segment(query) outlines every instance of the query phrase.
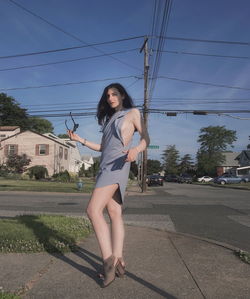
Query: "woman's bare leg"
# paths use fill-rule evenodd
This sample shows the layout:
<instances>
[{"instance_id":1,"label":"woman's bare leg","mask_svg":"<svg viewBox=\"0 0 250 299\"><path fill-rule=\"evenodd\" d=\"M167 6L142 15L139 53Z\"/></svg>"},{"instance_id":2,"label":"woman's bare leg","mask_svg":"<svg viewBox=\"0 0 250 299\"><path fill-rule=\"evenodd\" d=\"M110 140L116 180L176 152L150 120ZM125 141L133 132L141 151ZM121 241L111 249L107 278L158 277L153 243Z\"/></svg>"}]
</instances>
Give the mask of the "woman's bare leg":
<instances>
[{"instance_id":1,"label":"woman's bare leg","mask_svg":"<svg viewBox=\"0 0 250 299\"><path fill-rule=\"evenodd\" d=\"M112 244L110 230L108 225L103 215L103 210L111 200L113 201L112 197L113 197L118 187L117 183L112 185L110 185L103 187L99 188L95 188L88 204L87 210L87 214L92 223L101 251L103 259L106 259L112 255Z\"/></svg>"},{"instance_id":2,"label":"woman's bare leg","mask_svg":"<svg viewBox=\"0 0 250 299\"><path fill-rule=\"evenodd\" d=\"M112 251L114 256L120 258L123 256L123 247L125 231L124 230L124 225L122 215L122 205L119 204L117 200L119 197L117 199L118 193L117 191L114 195L113 199L109 200L107 204L107 209L111 222L111 233L112 247Z\"/></svg>"}]
</instances>

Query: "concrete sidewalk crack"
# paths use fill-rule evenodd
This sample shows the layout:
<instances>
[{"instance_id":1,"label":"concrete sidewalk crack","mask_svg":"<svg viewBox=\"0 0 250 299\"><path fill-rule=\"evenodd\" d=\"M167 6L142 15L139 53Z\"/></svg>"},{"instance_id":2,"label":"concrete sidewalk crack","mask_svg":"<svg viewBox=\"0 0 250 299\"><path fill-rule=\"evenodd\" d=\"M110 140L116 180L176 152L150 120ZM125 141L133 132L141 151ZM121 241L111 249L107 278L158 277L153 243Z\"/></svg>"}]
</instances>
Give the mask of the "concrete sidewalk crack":
<instances>
[{"instance_id":1,"label":"concrete sidewalk crack","mask_svg":"<svg viewBox=\"0 0 250 299\"><path fill-rule=\"evenodd\" d=\"M49 262L42 268L27 282L16 292L15 293L20 296L23 296L34 287L35 284L38 283L41 278L49 271L51 267L54 263L54 259L52 257Z\"/></svg>"},{"instance_id":2,"label":"concrete sidewalk crack","mask_svg":"<svg viewBox=\"0 0 250 299\"><path fill-rule=\"evenodd\" d=\"M204 299L206 299L206 297L202 290L201 289L197 281L193 275L191 271L186 263L178 249L175 245L173 241L169 235L168 237L172 245L176 251L182 262L189 273L191 277L201 294Z\"/></svg>"}]
</instances>

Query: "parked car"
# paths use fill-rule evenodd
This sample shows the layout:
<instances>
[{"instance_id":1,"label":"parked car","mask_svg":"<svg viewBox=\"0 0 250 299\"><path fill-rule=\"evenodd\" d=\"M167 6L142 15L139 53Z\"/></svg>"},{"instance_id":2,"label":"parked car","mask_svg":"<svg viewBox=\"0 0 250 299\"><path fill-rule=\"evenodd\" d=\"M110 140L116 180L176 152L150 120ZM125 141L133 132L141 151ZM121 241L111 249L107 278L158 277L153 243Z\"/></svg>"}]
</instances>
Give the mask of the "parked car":
<instances>
[{"instance_id":1,"label":"parked car","mask_svg":"<svg viewBox=\"0 0 250 299\"><path fill-rule=\"evenodd\" d=\"M148 176L146 181L148 186L157 185L163 186L163 177L159 175L152 175Z\"/></svg>"},{"instance_id":2,"label":"parked car","mask_svg":"<svg viewBox=\"0 0 250 299\"><path fill-rule=\"evenodd\" d=\"M197 181L203 183L208 182L212 182L213 180L213 178L209 176L203 176L201 177L200 177L196 180L199 180Z\"/></svg>"},{"instance_id":3,"label":"parked car","mask_svg":"<svg viewBox=\"0 0 250 299\"><path fill-rule=\"evenodd\" d=\"M229 174L224 174L224 175L216 177L214 180L215 183L223 185L228 184L242 183L246 183L247 181L247 180L241 177L239 177Z\"/></svg>"},{"instance_id":4,"label":"parked car","mask_svg":"<svg viewBox=\"0 0 250 299\"><path fill-rule=\"evenodd\" d=\"M187 183L192 184L193 180L191 176L187 175L181 175L180 177L179 175L177 182L180 183Z\"/></svg>"},{"instance_id":5,"label":"parked car","mask_svg":"<svg viewBox=\"0 0 250 299\"><path fill-rule=\"evenodd\" d=\"M173 174L169 174L165 176L164 179L166 182L177 182L178 180L178 176Z\"/></svg>"}]
</instances>

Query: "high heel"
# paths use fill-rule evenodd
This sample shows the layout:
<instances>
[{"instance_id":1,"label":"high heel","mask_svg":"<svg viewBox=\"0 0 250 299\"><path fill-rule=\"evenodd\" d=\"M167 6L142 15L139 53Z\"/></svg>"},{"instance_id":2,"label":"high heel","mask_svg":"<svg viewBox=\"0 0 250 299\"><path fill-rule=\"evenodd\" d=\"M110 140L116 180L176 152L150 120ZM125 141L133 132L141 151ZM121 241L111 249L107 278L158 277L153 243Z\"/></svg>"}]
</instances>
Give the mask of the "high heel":
<instances>
[{"instance_id":1,"label":"high heel","mask_svg":"<svg viewBox=\"0 0 250 299\"><path fill-rule=\"evenodd\" d=\"M104 288L111 284L115 279L117 266L118 264L118 260L116 264L114 264L115 260L115 258L112 254L110 257L105 260L104 261L104 279L102 283L101 287Z\"/></svg>"},{"instance_id":2,"label":"high heel","mask_svg":"<svg viewBox=\"0 0 250 299\"><path fill-rule=\"evenodd\" d=\"M125 274L125 265L122 264L123 260L122 258L118 258L118 260L116 270L116 274L119 278L123 278Z\"/></svg>"}]
</instances>

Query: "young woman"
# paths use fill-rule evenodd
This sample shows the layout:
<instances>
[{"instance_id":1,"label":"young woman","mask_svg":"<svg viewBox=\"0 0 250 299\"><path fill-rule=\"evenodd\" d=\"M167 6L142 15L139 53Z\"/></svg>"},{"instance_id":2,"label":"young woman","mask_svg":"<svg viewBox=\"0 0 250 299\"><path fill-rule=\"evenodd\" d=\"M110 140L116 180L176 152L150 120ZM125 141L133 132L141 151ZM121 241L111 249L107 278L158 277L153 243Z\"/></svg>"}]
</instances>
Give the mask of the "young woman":
<instances>
[{"instance_id":1,"label":"young woman","mask_svg":"<svg viewBox=\"0 0 250 299\"><path fill-rule=\"evenodd\" d=\"M102 152L100 164L100 169L96 180L96 184L87 208L87 214L92 223L101 251L103 259L104 271L104 278L102 283L102 287L106 287L114 280L116 275L123 276L125 269L125 264L123 258L124 226L122 216L122 206L130 168L130 162L135 161L139 153L145 150L149 142L149 138L144 126L139 110L133 107L133 101L126 91L123 86L118 83L113 83L106 87L99 102L97 110L98 125L102 125L102 132L103 134L101 144L96 144L69 131L68 134L71 140L77 141L93 150ZM132 138L135 131L138 131L141 137L138 146L131 147ZM111 223L111 232L103 214L104 207L107 209Z\"/></svg>"}]
</instances>

